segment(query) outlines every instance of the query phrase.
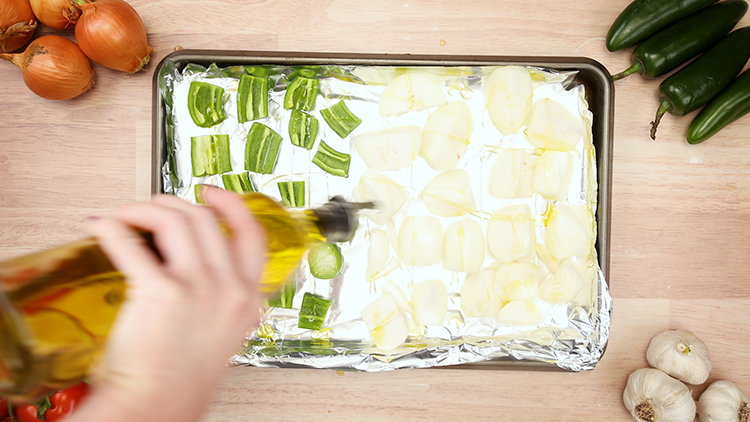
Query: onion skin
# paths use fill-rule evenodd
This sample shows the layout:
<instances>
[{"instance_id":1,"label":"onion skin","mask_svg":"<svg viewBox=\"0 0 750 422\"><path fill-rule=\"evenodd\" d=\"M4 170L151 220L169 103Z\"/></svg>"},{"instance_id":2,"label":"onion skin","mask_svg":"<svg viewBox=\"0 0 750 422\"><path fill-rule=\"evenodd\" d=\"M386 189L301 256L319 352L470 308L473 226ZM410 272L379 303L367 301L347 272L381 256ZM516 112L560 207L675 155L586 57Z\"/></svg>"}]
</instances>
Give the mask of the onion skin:
<instances>
[{"instance_id":1,"label":"onion skin","mask_svg":"<svg viewBox=\"0 0 750 422\"><path fill-rule=\"evenodd\" d=\"M41 97L52 100L65 100L73 98L85 92L92 87L94 80L94 73L89 61L75 42L56 35L47 35L34 40L23 53L15 54L0 54L0 58L10 61L22 69L24 82L30 90Z\"/></svg>"},{"instance_id":2,"label":"onion skin","mask_svg":"<svg viewBox=\"0 0 750 422\"><path fill-rule=\"evenodd\" d=\"M29 41L35 30L38 24L28 0L2 0L0 3L0 52L5 53L12 52L22 47Z\"/></svg>"},{"instance_id":3,"label":"onion skin","mask_svg":"<svg viewBox=\"0 0 750 422\"><path fill-rule=\"evenodd\" d=\"M54 29L62 30L64 29L73 28L80 15L80 11L67 0L29 0L34 14L41 23Z\"/></svg>"},{"instance_id":4,"label":"onion skin","mask_svg":"<svg viewBox=\"0 0 750 422\"><path fill-rule=\"evenodd\" d=\"M147 34L142 20L136 10L126 2L122 0L100 0L77 5L82 13L75 27L75 36L82 51L92 60L100 65L127 73L135 73L142 70L148 65L153 48L148 45Z\"/></svg>"}]
</instances>

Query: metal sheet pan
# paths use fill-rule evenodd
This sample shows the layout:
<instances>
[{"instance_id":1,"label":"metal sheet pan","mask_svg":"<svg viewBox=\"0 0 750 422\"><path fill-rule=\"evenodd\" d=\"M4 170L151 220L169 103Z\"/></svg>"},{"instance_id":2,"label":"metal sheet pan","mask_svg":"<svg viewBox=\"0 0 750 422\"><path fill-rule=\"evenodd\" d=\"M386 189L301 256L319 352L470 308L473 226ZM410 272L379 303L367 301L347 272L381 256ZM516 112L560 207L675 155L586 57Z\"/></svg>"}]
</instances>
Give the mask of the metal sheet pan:
<instances>
[{"instance_id":1,"label":"metal sheet pan","mask_svg":"<svg viewBox=\"0 0 750 422\"><path fill-rule=\"evenodd\" d=\"M607 284L609 280L609 239L610 207L614 89L607 70L596 61L581 57L517 57L495 56L425 56L403 55L332 54L285 52L181 50L168 55L157 67L154 80L153 105L152 193L164 192L162 168L167 158L166 106L159 92L159 77L168 65L181 70L190 63L206 66L213 64L222 67L241 65L269 65L292 66L298 65L391 66L481 66L520 65L550 69L563 72L576 71L573 83L585 86L585 99L593 116L592 125L593 144L596 150L598 193L596 216L598 232L596 246L600 267ZM466 365L461 367L527 367L556 368L556 366L537 361L526 361L510 357Z\"/></svg>"}]
</instances>

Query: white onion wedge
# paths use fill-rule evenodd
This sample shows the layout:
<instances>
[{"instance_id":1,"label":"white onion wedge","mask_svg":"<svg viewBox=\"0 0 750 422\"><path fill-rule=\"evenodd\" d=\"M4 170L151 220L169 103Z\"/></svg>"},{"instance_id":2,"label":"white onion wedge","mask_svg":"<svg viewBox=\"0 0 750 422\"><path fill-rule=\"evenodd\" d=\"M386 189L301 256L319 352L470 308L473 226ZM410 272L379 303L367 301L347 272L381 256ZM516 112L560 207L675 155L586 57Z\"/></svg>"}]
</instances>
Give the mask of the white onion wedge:
<instances>
[{"instance_id":1,"label":"white onion wedge","mask_svg":"<svg viewBox=\"0 0 750 422\"><path fill-rule=\"evenodd\" d=\"M456 168L460 159L464 155L474 128L474 124L470 109L463 100L457 100L446 104L437 109L428 119L422 130L422 143L420 149L420 154L431 167L438 170L450 170Z\"/></svg>"},{"instance_id":2,"label":"white onion wedge","mask_svg":"<svg viewBox=\"0 0 750 422\"><path fill-rule=\"evenodd\" d=\"M544 301L551 304L566 303L574 299L578 294L584 283L584 276L570 259L564 259L558 271L550 274L542 280L539 286L539 298Z\"/></svg>"},{"instance_id":3,"label":"white onion wedge","mask_svg":"<svg viewBox=\"0 0 750 422\"><path fill-rule=\"evenodd\" d=\"M375 223L381 225L385 224L401 209L408 199L407 193L404 187L400 185L392 179L376 171L368 170L362 176L357 186L354 188L353 193L355 200L363 202L371 201L376 203L376 209L372 210L365 210L361 213L370 219Z\"/></svg>"},{"instance_id":4,"label":"white onion wedge","mask_svg":"<svg viewBox=\"0 0 750 422\"><path fill-rule=\"evenodd\" d=\"M477 222L473 220L465 219L448 225L445 231L442 264L444 269L451 271L473 273L478 271L483 263L485 258L485 241L482 230Z\"/></svg>"},{"instance_id":5,"label":"white onion wedge","mask_svg":"<svg viewBox=\"0 0 750 422\"><path fill-rule=\"evenodd\" d=\"M435 217L419 217L409 216L404 219L399 230L398 237L398 253L402 263L406 265L421 266L427 266L440 263L442 257L443 245L443 230L439 219Z\"/></svg>"},{"instance_id":6,"label":"white onion wedge","mask_svg":"<svg viewBox=\"0 0 750 422\"><path fill-rule=\"evenodd\" d=\"M498 312L497 317L498 322L512 326L532 326L537 325L543 321L543 315L540 308L531 302L526 300L517 300L508 303Z\"/></svg>"},{"instance_id":7,"label":"white onion wedge","mask_svg":"<svg viewBox=\"0 0 750 422\"><path fill-rule=\"evenodd\" d=\"M494 70L486 80L484 86L484 93L485 104L492 122L503 135L508 135L514 133L524 125L528 119L532 104L533 87L530 72L526 68L518 66L506 66Z\"/></svg>"},{"instance_id":8,"label":"white onion wedge","mask_svg":"<svg viewBox=\"0 0 750 422\"><path fill-rule=\"evenodd\" d=\"M529 120L526 132L529 141L533 144L544 149L551 150L568 151L574 149L583 136L583 127L581 120L559 103L553 100L547 99L541 99L534 103Z\"/></svg>"},{"instance_id":9,"label":"white onion wedge","mask_svg":"<svg viewBox=\"0 0 750 422\"><path fill-rule=\"evenodd\" d=\"M541 280L541 274L539 269L534 263L508 263L500 267L496 273L493 283L493 289L502 297L503 301L525 300L532 301L537 298L539 290L539 284Z\"/></svg>"},{"instance_id":10,"label":"white onion wedge","mask_svg":"<svg viewBox=\"0 0 750 422\"><path fill-rule=\"evenodd\" d=\"M487 227L487 240L490 251L495 258L504 263L515 261L522 262L531 261L535 255L536 239L534 227L534 220L530 208L526 204L507 207L494 211Z\"/></svg>"},{"instance_id":11,"label":"white onion wedge","mask_svg":"<svg viewBox=\"0 0 750 422\"><path fill-rule=\"evenodd\" d=\"M408 328L403 316L399 310L397 302L391 294L386 293L371 303L361 311L361 316L377 347L382 350L388 351L396 348L403 344L408 335Z\"/></svg>"},{"instance_id":12,"label":"white onion wedge","mask_svg":"<svg viewBox=\"0 0 750 422\"><path fill-rule=\"evenodd\" d=\"M421 326L428 325L442 325L447 314L448 296L447 290L444 283L438 280L428 280L413 285L410 303L413 311L413 317L416 324Z\"/></svg>"},{"instance_id":13,"label":"white onion wedge","mask_svg":"<svg viewBox=\"0 0 750 422\"><path fill-rule=\"evenodd\" d=\"M543 153L536 161L533 171L532 177L533 189L547 199L562 201L566 199L570 185L573 171L574 161L574 157L572 153L568 152L554 151L550 150Z\"/></svg>"},{"instance_id":14,"label":"white onion wedge","mask_svg":"<svg viewBox=\"0 0 750 422\"><path fill-rule=\"evenodd\" d=\"M422 199L425 205L432 214L443 217L456 217L468 214L476 210L476 204L472 188L470 183L468 171L461 169L457 169L443 172L437 175L426 184L422 194Z\"/></svg>"},{"instance_id":15,"label":"white onion wedge","mask_svg":"<svg viewBox=\"0 0 750 422\"><path fill-rule=\"evenodd\" d=\"M396 126L363 133L355 137L353 141L355 149L370 169L379 171L388 170L396 170L407 167L411 164L419 153L422 141L421 129L417 126L410 125L406 126Z\"/></svg>"},{"instance_id":16,"label":"white onion wedge","mask_svg":"<svg viewBox=\"0 0 750 422\"><path fill-rule=\"evenodd\" d=\"M431 77L417 73L408 73L396 77L392 81L388 83L380 97L379 104L380 116L385 117L406 112L421 110L446 103L445 95L440 85L434 81Z\"/></svg>"},{"instance_id":17,"label":"white onion wedge","mask_svg":"<svg viewBox=\"0 0 750 422\"><path fill-rule=\"evenodd\" d=\"M368 259L366 269L366 278L368 282L374 281L380 270L384 267L388 260L390 253L390 249L385 231L376 229L370 232L370 245L368 251Z\"/></svg>"},{"instance_id":18,"label":"white onion wedge","mask_svg":"<svg viewBox=\"0 0 750 422\"><path fill-rule=\"evenodd\" d=\"M551 210L546 222L545 237L545 243L552 256L559 260L575 256L590 255L594 244L594 233L595 221L585 205L576 205L556 204Z\"/></svg>"},{"instance_id":19,"label":"white onion wedge","mask_svg":"<svg viewBox=\"0 0 750 422\"><path fill-rule=\"evenodd\" d=\"M461 309L467 316L476 317L495 317L500 310L503 304L502 298L495 291L492 286L496 271L490 268L484 268L475 273L467 275L460 291L461 301Z\"/></svg>"},{"instance_id":20,"label":"white onion wedge","mask_svg":"<svg viewBox=\"0 0 750 422\"><path fill-rule=\"evenodd\" d=\"M392 295L396 302L400 310L405 317L412 312L411 306L405 294L401 288L397 284L391 280L387 280L380 289L383 294L387 293Z\"/></svg>"},{"instance_id":21,"label":"white onion wedge","mask_svg":"<svg viewBox=\"0 0 750 422\"><path fill-rule=\"evenodd\" d=\"M532 184L532 174L537 158L528 152L520 149L506 149L497 156L491 168L488 183L489 190L491 194L500 198L510 199L519 198L528 198L532 196L534 192Z\"/></svg>"}]
</instances>

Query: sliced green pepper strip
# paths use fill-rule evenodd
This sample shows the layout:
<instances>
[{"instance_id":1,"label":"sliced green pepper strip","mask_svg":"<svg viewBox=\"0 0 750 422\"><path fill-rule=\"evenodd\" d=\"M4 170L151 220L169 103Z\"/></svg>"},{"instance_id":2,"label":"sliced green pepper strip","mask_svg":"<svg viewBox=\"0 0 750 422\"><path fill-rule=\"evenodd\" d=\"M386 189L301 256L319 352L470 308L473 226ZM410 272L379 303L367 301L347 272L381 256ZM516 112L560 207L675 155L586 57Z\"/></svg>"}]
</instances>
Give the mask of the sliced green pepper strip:
<instances>
[{"instance_id":1,"label":"sliced green pepper strip","mask_svg":"<svg viewBox=\"0 0 750 422\"><path fill-rule=\"evenodd\" d=\"M265 118L269 116L268 110L269 96L269 79L267 78L252 76L243 74L240 78L237 95L238 113L238 119L240 123Z\"/></svg>"},{"instance_id":2,"label":"sliced green pepper strip","mask_svg":"<svg viewBox=\"0 0 750 422\"><path fill-rule=\"evenodd\" d=\"M204 196L205 192L208 187L213 185L203 184L196 184L194 187L194 191L195 199L197 204L205 205L206 203Z\"/></svg>"},{"instance_id":3,"label":"sliced green pepper strip","mask_svg":"<svg viewBox=\"0 0 750 422\"><path fill-rule=\"evenodd\" d=\"M355 116L347 106L343 100L342 100L328 108L321 110L321 115L328 124L342 139L345 138L355 129L361 124L362 120Z\"/></svg>"},{"instance_id":4,"label":"sliced green pepper strip","mask_svg":"<svg viewBox=\"0 0 750 422\"><path fill-rule=\"evenodd\" d=\"M332 148L323 141L321 141L318 150L312 160L312 162L328 173L337 176L344 177L348 177L348 171L350 166L351 156L348 154L337 151Z\"/></svg>"},{"instance_id":5,"label":"sliced green pepper strip","mask_svg":"<svg viewBox=\"0 0 750 422\"><path fill-rule=\"evenodd\" d=\"M294 208L305 207L305 181L287 181L285 182L278 182L277 184L283 203L288 206Z\"/></svg>"},{"instance_id":6,"label":"sliced green pepper strip","mask_svg":"<svg viewBox=\"0 0 750 422\"><path fill-rule=\"evenodd\" d=\"M229 135L224 134L218 135L207 135L191 137L191 155L192 173L194 177L224 173L232 170L230 155L229 140Z\"/></svg>"},{"instance_id":7,"label":"sliced green pepper strip","mask_svg":"<svg viewBox=\"0 0 750 422\"><path fill-rule=\"evenodd\" d=\"M242 173L240 174L226 174L222 175L222 179L224 186L226 190L241 194L251 192L258 192L252 179L250 178L249 173Z\"/></svg>"},{"instance_id":8,"label":"sliced green pepper strip","mask_svg":"<svg viewBox=\"0 0 750 422\"><path fill-rule=\"evenodd\" d=\"M289 132L292 144L296 146L311 150L314 144L318 129L318 120L312 116L299 110L292 110L289 125Z\"/></svg>"},{"instance_id":9,"label":"sliced green pepper strip","mask_svg":"<svg viewBox=\"0 0 750 422\"><path fill-rule=\"evenodd\" d=\"M299 328L315 330L320 330L323 326L324 321L331 303L331 300L309 293L305 293L303 299L301 306L298 325Z\"/></svg>"},{"instance_id":10,"label":"sliced green pepper strip","mask_svg":"<svg viewBox=\"0 0 750 422\"><path fill-rule=\"evenodd\" d=\"M325 242L317 245L310 249L308 253L308 262L311 274L315 277L321 279L331 279L338 275L342 270L343 266L343 257L339 247L333 243Z\"/></svg>"},{"instance_id":11,"label":"sliced green pepper strip","mask_svg":"<svg viewBox=\"0 0 750 422\"><path fill-rule=\"evenodd\" d=\"M277 294L267 300L267 306L280 308L291 309L292 307L293 299L296 292L296 277L293 273L292 275Z\"/></svg>"},{"instance_id":12,"label":"sliced green pepper strip","mask_svg":"<svg viewBox=\"0 0 750 422\"><path fill-rule=\"evenodd\" d=\"M288 85L284 100L284 109L297 109L307 111L311 111L314 107L316 98L319 91L319 81L316 79L311 79L300 76L296 78Z\"/></svg>"},{"instance_id":13,"label":"sliced green pepper strip","mask_svg":"<svg viewBox=\"0 0 750 422\"><path fill-rule=\"evenodd\" d=\"M203 82L193 81L190 86L188 94L188 109L193 121L197 126L207 128L214 126L227 118L223 109L223 99L224 89L215 85Z\"/></svg>"},{"instance_id":14,"label":"sliced green pepper strip","mask_svg":"<svg viewBox=\"0 0 750 422\"><path fill-rule=\"evenodd\" d=\"M264 174L271 174L275 167L282 138L281 136L270 128L260 123L254 122L248 132L245 159L245 169L252 172Z\"/></svg>"}]
</instances>

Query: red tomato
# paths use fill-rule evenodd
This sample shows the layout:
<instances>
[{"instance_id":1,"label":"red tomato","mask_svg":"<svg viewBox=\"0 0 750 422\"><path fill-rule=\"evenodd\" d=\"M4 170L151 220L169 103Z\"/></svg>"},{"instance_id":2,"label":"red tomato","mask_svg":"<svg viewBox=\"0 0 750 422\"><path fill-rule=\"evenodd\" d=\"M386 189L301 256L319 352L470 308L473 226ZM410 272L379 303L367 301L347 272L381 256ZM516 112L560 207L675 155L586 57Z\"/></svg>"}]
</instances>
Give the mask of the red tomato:
<instances>
[{"instance_id":1,"label":"red tomato","mask_svg":"<svg viewBox=\"0 0 750 422\"><path fill-rule=\"evenodd\" d=\"M28 405L21 406L16 409L16 415L19 422L36 422L40 421L53 422L59 421L71 413L82 401L88 393L89 389L88 384L82 382L77 384L70 386L38 401Z\"/></svg>"},{"instance_id":2,"label":"red tomato","mask_svg":"<svg viewBox=\"0 0 750 422\"><path fill-rule=\"evenodd\" d=\"M7 399L3 398L0 398L0 420L1 420L7 416L8 416L8 412L9 408L8 404Z\"/></svg>"}]
</instances>

